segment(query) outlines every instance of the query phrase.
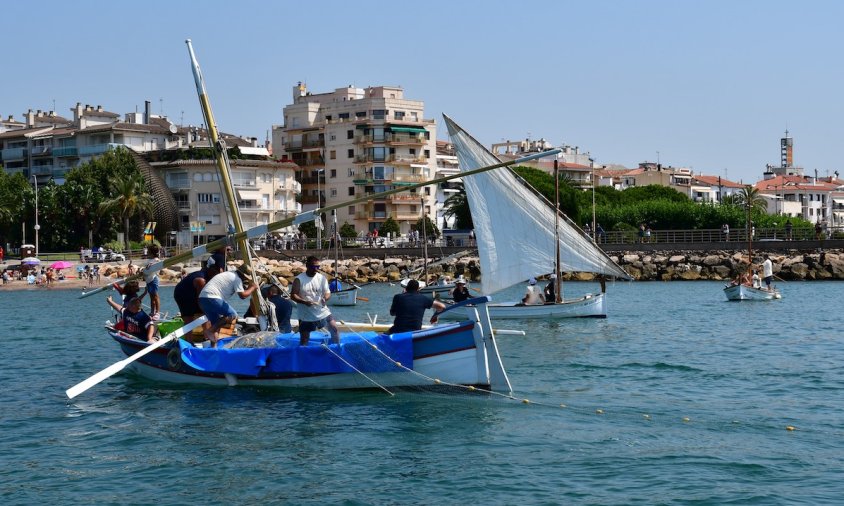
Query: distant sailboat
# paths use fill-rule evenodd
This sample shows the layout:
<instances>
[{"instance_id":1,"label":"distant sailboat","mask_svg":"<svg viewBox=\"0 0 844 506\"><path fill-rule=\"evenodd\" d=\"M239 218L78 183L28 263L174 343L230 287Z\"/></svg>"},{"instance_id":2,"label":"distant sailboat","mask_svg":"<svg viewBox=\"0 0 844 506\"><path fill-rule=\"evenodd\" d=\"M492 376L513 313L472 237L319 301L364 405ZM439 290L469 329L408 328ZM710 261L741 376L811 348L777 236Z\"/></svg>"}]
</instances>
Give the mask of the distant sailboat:
<instances>
[{"instance_id":1,"label":"distant sailboat","mask_svg":"<svg viewBox=\"0 0 844 506\"><path fill-rule=\"evenodd\" d=\"M473 219L482 275L482 292L491 294L527 280L539 274L557 272L588 272L621 279L630 279L629 275L589 239L564 215L558 212L509 170L501 170L465 179L464 184ZM607 317L606 294L602 292L574 299L551 301L537 305L527 305L516 302L493 303L488 306L491 318L540 318ZM445 116L450 138L457 152L461 172L500 162L498 158L449 118Z\"/></svg>"}]
</instances>

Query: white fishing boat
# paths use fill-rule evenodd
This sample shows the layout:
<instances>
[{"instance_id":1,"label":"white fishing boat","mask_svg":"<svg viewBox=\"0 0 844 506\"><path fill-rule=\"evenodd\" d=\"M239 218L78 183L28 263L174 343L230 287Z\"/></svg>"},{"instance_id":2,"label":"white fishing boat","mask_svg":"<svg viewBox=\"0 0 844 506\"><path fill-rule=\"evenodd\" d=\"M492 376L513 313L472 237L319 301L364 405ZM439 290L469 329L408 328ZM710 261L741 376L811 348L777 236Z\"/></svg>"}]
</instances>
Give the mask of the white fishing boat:
<instances>
[{"instance_id":1,"label":"white fishing boat","mask_svg":"<svg viewBox=\"0 0 844 506\"><path fill-rule=\"evenodd\" d=\"M492 294L541 274L561 272L586 272L619 279L630 279L629 275L608 256L570 220L509 170L488 172L463 181L472 215L482 274L481 289L484 294ZM491 303L488 308L491 319L512 318L542 318L607 317L606 295L603 291L572 299L565 299L562 295L561 275L557 274L556 300L540 305L526 305L519 302ZM469 171L488 164L500 163L499 159L447 116L444 116L452 143L455 147L461 172Z\"/></svg>"},{"instance_id":2,"label":"white fishing boat","mask_svg":"<svg viewBox=\"0 0 844 506\"><path fill-rule=\"evenodd\" d=\"M725 287L723 291L728 301L757 300L771 300L783 298L778 289L774 287L770 290L748 286L744 284L732 284Z\"/></svg>"}]
</instances>

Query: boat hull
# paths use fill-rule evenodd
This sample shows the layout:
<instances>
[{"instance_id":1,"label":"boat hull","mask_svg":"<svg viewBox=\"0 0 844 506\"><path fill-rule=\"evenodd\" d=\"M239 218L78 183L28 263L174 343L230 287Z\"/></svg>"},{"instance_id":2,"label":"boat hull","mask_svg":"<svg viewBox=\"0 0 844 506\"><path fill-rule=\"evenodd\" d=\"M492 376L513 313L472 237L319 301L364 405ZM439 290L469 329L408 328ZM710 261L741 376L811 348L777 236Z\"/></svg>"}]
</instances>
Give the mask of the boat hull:
<instances>
[{"instance_id":1,"label":"boat hull","mask_svg":"<svg viewBox=\"0 0 844 506\"><path fill-rule=\"evenodd\" d=\"M332 292L327 304L330 306L354 306L357 302L357 296L358 288L351 288L349 289L343 290L336 292Z\"/></svg>"},{"instance_id":2,"label":"boat hull","mask_svg":"<svg viewBox=\"0 0 844 506\"><path fill-rule=\"evenodd\" d=\"M184 348L186 344L157 349L132 363L129 369L148 379L172 383L228 386L245 385L288 388L349 389L384 387L436 386L444 384L468 385L497 390L510 390L493 337L482 330L489 325L481 325L476 311L476 318L413 332L406 338L412 348L412 360L400 366L393 365L392 358L374 352L364 363L375 357L380 363L371 363L371 371L359 365L346 370L352 372L316 372L299 368L298 362L289 369L277 366L273 369L274 355L269 355L254 374L229 373L224 370L211 371L202 369ZM330 345L332 352L319 344L327 335L313 333L309 354L323 354L319 361L331 361L342 352L341 345ZM124 354L130 356L145 348L148 344L118 332L110 332L111 337L119 344ZM359 332L341 334L341 343L355 335L360 338Z\"/></svg>"},{"instance_id":3,"label":"boat hull","mask_svg":"<svg viewBox=\"0 0 844 506\"><path fill-rule=\"evenodd\" d=\"M781 293L775 288L769 291L767 290L754 288L744 285L733 285L724 288L724 293L728 301L757 300L772 300L781 298Z\"/></svg>"},{"instance_id":4,"label":"boat hull","mask_svg":"<svg viewBox=\"0 0 844 506\"><path fill-rule=\"evenodd\" d=\"M590 294L578 299L568 300L558 304L526 305L513 302L508 303L488 304L489 315L491 320L521 319L546 319L569 318L607 318L606 294ZM455 320L461 317L466 317L465 312L458 310L449 313L445 313L439 318L447 320Z\"/></svg>"}]
</instances>

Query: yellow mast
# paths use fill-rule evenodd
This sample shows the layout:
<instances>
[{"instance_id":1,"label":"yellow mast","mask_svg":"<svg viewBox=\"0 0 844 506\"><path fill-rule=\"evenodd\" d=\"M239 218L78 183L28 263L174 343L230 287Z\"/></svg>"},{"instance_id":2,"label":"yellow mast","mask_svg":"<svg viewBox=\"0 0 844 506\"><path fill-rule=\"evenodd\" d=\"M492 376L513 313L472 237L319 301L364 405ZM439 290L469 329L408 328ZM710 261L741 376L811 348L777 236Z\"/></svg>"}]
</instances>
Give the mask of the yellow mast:
<instances>
[{"instance_id":1,"label":"yellow mast","mask_svg":"<svg viewBox=\"0 0 844 506\"><path fill-rule=\"evenodd\" d=\"M200 104L215 155L218 172L220 176L224 193L230 210L235 232L240 233L244 230L231 179L231 172L225 144L220 138L211 108L201 71L192 46L191 39L186 39L196 86ZM238 243L243 262L251 267L251 260L248 249L247 237L240 237ZM259 307L257 291L252 296L253 314L259 314L255 310Z\"/></svg>"}]
</instances>

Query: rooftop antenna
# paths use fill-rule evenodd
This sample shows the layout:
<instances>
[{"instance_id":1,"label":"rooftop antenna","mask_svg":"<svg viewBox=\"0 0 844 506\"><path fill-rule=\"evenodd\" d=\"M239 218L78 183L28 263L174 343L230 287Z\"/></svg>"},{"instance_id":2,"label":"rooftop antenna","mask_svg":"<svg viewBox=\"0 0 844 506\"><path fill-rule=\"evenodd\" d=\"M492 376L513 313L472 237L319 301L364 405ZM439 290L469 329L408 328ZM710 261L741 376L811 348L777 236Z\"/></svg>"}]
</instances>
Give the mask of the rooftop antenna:
<instances>
[{"instance_id":1,"label":"rooftop antenna","mask_svg":"<svg viewBox=\"0 0 844 506\"><path fill-rule=\"evenodd\" d=\"M163 97L160 97L159 101L160 103L160 114L162 117L164 116L163 111Z\"/></svg>"},{"instance_id":2,"label":"rooftop antenna","mask_svg":"<svg viewBox=\"0 0 844 506\"><path fill-rule=\"evenodd\" d=\"M53 106L52 111L56 111L56 102L54 98L52 101Z\"/></svg>"},{"instance_id":3,"label":"rooftop antenna","mask_svg":"<svg viewBox=\"0 0 844 506\"><path fill-rule=\"evenodd\" d=\"M184 112L182 109L180 116L180 127L184 126L183 125L183 122Z\"/></svg>"}]
</instances>

